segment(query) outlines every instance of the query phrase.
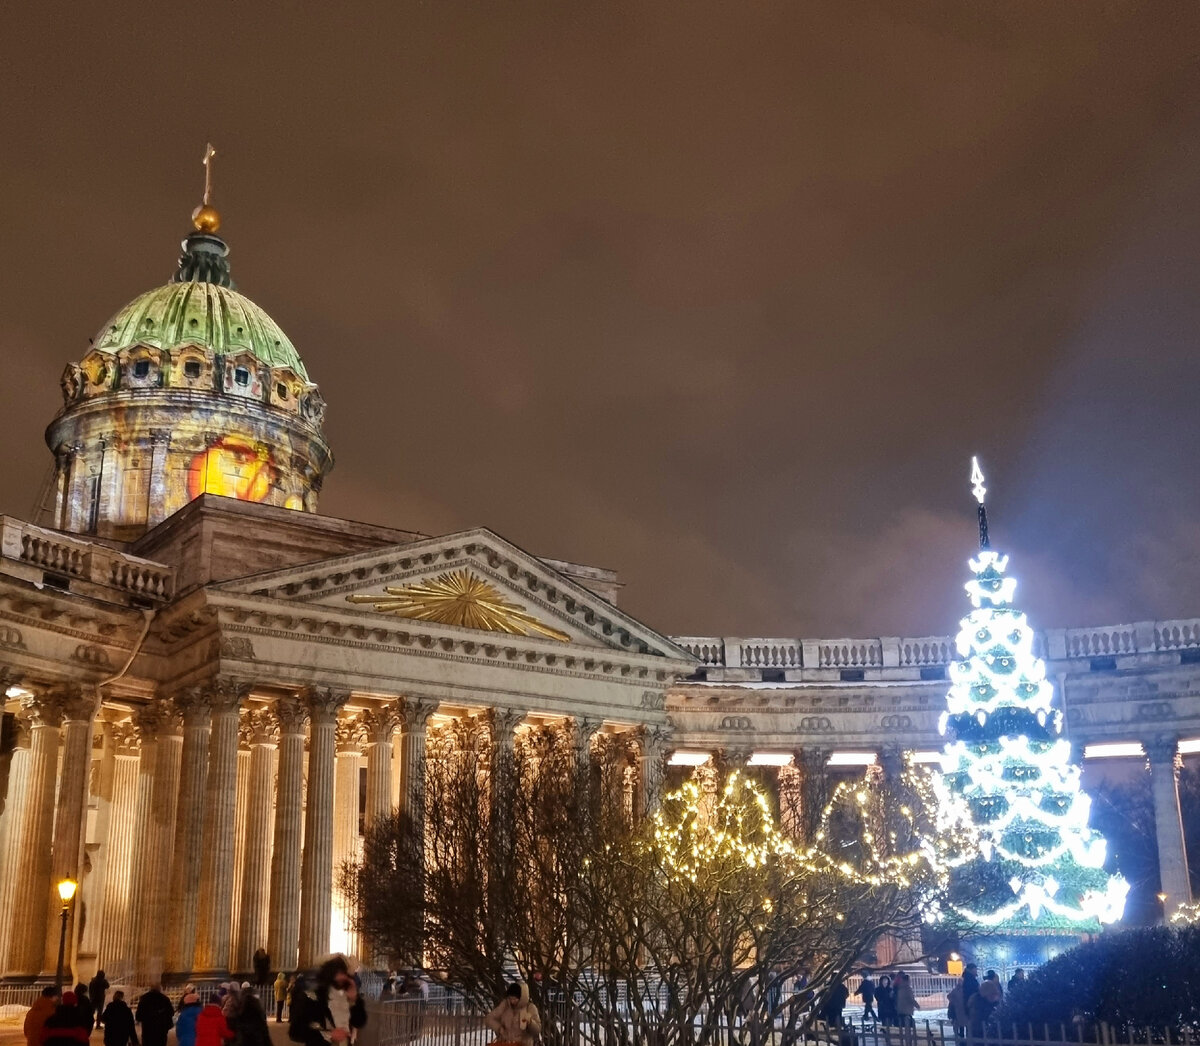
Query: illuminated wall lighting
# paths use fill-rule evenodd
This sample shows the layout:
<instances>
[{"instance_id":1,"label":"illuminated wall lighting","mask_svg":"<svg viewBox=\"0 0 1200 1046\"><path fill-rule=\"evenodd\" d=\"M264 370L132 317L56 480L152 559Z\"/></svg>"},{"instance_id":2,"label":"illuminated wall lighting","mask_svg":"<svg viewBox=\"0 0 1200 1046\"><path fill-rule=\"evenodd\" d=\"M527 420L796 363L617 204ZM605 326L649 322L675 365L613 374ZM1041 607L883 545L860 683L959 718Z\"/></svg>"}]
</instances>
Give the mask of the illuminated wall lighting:
<instances>
[{"instance_id":1,"label":"illuminated wall lighting","mask_svg":"<svg viewBox=\"0 0 1200 1046\"><path fill-rule=\"evenodd\" d=\"M1136 741L1128 743L1106 743L1094 744L1085 746L1084 753L1085 758L1139 757L1145 754L1142 745Z\"/></svg>"},{"instance_id":2,"label":"illuminated wall lighting","mask_svg":"<svg viewBox=\"0 0 1200 1046\"><path fill-rule=\"evenodd\" d=\"M869 752L838 752L831 755L827 763L830 766L865 766L874 765L877 761L877 753Z\"/></svg>"},{"instance_id":3,"label":"illuminated wall lighting","mask_svg":"<svg viewBox=\"0 0 1200 1046\"><path fill-rule=\"evenodd\" d=\"M791 764L793 757L790 753L765 752L754 752L748 761L749 766L786 766Z\"/></svg>"},{"instance_id":4,"label":"illuminated wall lighting","mask_svg":"<svg viewBox=\"0 0 1200 1046\"><path fill-rule=\"evenodd\" d=\"M911 762L918 764L940 764L943 754L939 751L929 751L916 751L911 754Z\"/></svg>"},{"instance_id":5,"label":"illuminated wall lighting","mask_svg":"<svg viewBox=\"0 0 1200 1046\"><path fill-rule=\"evenodd\" d=\"M711 756L709 752L689 751L684 751L680 750L673 753L668 761L668 765L677 766L699 766L708 762Z\"/></svg>"},{"instance_id":6,"label":"illuminated wall lighting","mask_svg":"<svg viewBox=\"0 0 1200 1046\"><path fill-rule=\"evenodd\" d=\"M1179 754L1192 754L1200 752L1200 738L1195 739L1181 740L1178 745L1178 750Z\"/></svg>"}]
</instances>

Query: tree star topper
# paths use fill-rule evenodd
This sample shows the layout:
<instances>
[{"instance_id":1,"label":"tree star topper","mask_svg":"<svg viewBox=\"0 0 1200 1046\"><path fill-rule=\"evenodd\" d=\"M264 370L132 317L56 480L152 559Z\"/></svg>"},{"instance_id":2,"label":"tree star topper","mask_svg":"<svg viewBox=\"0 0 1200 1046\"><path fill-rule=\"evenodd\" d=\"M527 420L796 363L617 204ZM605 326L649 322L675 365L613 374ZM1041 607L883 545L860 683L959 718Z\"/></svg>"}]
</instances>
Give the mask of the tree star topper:
<instances>
[{"instance_id":1,"label":"tree star topper","mask_svg":"<svg viewBox=\"0 0 1200 1046\"><path fill-rule=\"evenodd\" d=\"M972 456L972 464L971 481L973 486L972 491L979 504L983 506L986 493L986 489L984 485L985 478L979 465L977 456Z\"/></svg>"},{"instance_id":2,"label":"tree star topper","mask_svg":"<svg viewBox=\"0 0 1200 1046\"><path fill-rule=\"evenodd\" d=\"M406 618L481 630L494 631L523 636L537 635L562 642L570 642L570 635L539 621L521 605L507 601L495 586L467 570L458 570L441 574L433 579L406 586L386 586L384 595L356 594L345 597L350 603L372 603L377 612L394 614Z\"/></svg>"}]
</instances>

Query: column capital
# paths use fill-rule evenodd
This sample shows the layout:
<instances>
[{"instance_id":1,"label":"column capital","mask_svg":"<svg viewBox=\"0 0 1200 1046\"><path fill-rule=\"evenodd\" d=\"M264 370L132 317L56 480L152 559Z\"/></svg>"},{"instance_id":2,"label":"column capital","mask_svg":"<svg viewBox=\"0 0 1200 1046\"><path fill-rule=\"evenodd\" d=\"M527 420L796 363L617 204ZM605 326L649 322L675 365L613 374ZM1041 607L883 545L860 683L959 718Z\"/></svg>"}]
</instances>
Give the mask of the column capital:
<instances>
[{"instance_id":1,"label":"column capital","mask_svg":"<svg viewBox=\"0 0 1200 1046\"><path fill-rule=\"evenodd\" d=\"M172 697L172 701L183 721L185 727L204 724L211 714L212 707L209 686L190 686L177 691Z\"/></svg>"},{"instance_id":2,"label":"column capital","mask_svg":"<svg viewBox=\"0 0 1200 1046\"><path fill-rule=\"evenodd\" d=\"M272 709L272 713L277 721L281 735L303 735L308 718L308 711L302 701L295 697L282 697L277 699Z\"/></svg>"},{"instance_id":3,"label":"column capital","mask_svg":"<svg viewBox=\"0 0 1200 1046\"><path fill-rule=\"evenodd\" d=\"M303 694L304 701L309 713L313 725L323 722L334 722L338 712L348 700L351 692L347 690L316 686L306 688Z\"/></svg>"},{"instance_id":4,"label":"column capital","mask_svg":"<svg viewBox=\"0 0 1200 1046\"><path fill-rule=\"evenodd\" d=\"M367 710L360 714L359 718L367 744L389 744L401 721L401 713L398 702Z\"/></svg>"},{"instance_id":5,"label":"column capital","mask_svg":"<svg viewBox=\"0 0 1200 1046\"><path fill-rule=\"evenodd\" d=\"M884 744L879 751L879 764L886 780L896 780L903 773L905 758L905 750L903 746L898 744Z\"/></svg>"},{"instance_id":6,"label":"column capital","mask_svg":"<svg viewBox=\"0 0 1200 1046\"><path fill-rule=\"evenodd\" d=\"M717 761L723 770L744 770L753 752L752 747L729 747L721 750Z\"/></svg>"},{"instance_id":7,"label":"column capital","mask_svg":"<svg viewBox=\"0 0 1200 1046\"><path fill-rule=\"evenodd\" d=\"M14 741L14 749L19 748L28 749L31 741L30 718L22 707L14 717L15 732Z\"/></svg>"},{"instance_id":8,"label":"column capital","mask_svg":"<svg viewBox=\"0 0 1200 1046\"><path fill-rule=\"evenodd\" d=\"M353 716L337 719L335 731L335 749L338 754L357 754L361 752L365 732L363 725L358 718Z\"/></svg>"},{"instance_id":9,"label":"column capital","mask_svg":"<svg viewBox=\"0 0 1200 1046\"><path fill-rule=\"evenodd\" d=\"M425 697L405 697L401 714L404 727L408 732L421 732L425 730L429 719L436 711L440 704L436 699Z\"/></svg>"},{"instance_id":10,"label":"column capital","mask_svg":"<svg viewBox=\"0 0 1200 1046\"><path fill-rule=\"evenodd\" d=\"M828 747L810 745L802 747L796 751L796 762L807 772L823 772L826 768L831 751Z\"/></svg>"},{"instance_id":11,"label":"column capital","mask_svg":"<svg viewBox=\"0 0 1200 1046\"><path fill-rule=\"evenodd\" d=\"M253 684L231 677L216 677L208 688L208 696L212 714L226 714L237 711L253 689Z\"/></svg>"},{"instance_id":12,"label":"column capital","mask_svg":"<svg viewBox=\"0 0 1200 1046\"><path fill-rule=\"evenodd\" d=\"M114 752L118 756L136 757L140 752L142 737L141 732L133 721L128 721L111 724L110 733Z\"/></svg>"},{"instance_id":13,"label":"column capital","mask_svg":"<svg viewBox=\"0 0 1200 1046\"><path fill-rule=\"evenodd\" d=\"M605 721L599 718L582 716L575 716L572 722L572 728L571 743L577 755L581 757L587 754L590 750L593 740L603 727Z\"/></svg>"},{"instance_id":14,"label":"column capital","mask_svg":"<svg viewBox=\"0 0 1200 1046\"><path fill-rule=\"evenodd\" d=\"M1172 766L1177 772L1179 768L1178 743L1178 736L1171 734L1159 734L1145 740L1143 744L1151 767Z\"/></svg>"},{"instance_id":15,"label":"column capital","mask_svg":"<svg viewBox=\"0 0 1200 1046\"><path fill-rule=\"evenodd\" d=\"M63 722L76 721L90 721L95 714L96 704L94 692L78 683L66 683L53 686L50 691L50 698L57 702L60 708Z\"/></svg>"},{"instance_id":16,"label":"column capital","mask_svg":"<svg viewBox=\"0 0 1200 1046\"><path fill-rule=\"evenodd\" d=\"M648 754L655 752L664 752L670 743L674 733L670 726L658 724L650 725L646 724L638 728L637 735L644 752Z\"/></svg>"},{"instance_id":17,"label":"column capital","mask_svg":"<svg viewBox=\"0 0 1200 1046\"><path fill-rule=\"evenodd\" d=\"M239 724L239 741L248 747L262 746L275 747L278 743L280 731L278 718L272 711L264 708L256 708L243 712Z\"/></svg>"},{"instance_id":18,"label":"column capital","mask_svg":"<svg viewBox=\"0 0 1200 1046\"><path fill-rule=\"evenodd\" d=\"M490 708L490 723L493 743L498 747L511 749L514 741L516 729L525 718L525 712L512 708Z\"/></svg>"},{"instance_id":19,"label":"column capital","mask_svg":"<svg viewBox=\"0 0 1200 1046\"><path fill-rule=\"evenodd\" d=\"M63 716L60 704L53 696L49 690L36 689L21 698L20 706L25 719L33 726L44 726L57 727L61 725Z\"/></svg>"}]
</instances>

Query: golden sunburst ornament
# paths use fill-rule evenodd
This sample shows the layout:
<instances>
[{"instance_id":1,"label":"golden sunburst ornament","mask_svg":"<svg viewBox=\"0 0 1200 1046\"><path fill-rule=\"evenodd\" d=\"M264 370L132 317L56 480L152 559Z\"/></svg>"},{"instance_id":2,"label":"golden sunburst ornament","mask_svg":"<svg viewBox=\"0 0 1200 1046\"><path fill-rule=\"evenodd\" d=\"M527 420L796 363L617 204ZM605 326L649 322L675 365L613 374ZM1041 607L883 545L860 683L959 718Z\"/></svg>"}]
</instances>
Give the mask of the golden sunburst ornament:
<instances>
[{"instance_id":1,"label":"golden sunburst ornament","mask_svg":"<svg viewBox=\"0 0 1200 1046\"><path fill-rule=\"evenodd\" d=\"M350 595L345 598L352 603L373 605L376 611L412 619L480 630L495 631L524 636L537 635L568 643L570 636L539 621L522 606L505 600L501 591L489 582L466 570L457 570L441 574L433 579L406 586L389 586L385 588L386 595Z\"/></svg>"}]
</instances>

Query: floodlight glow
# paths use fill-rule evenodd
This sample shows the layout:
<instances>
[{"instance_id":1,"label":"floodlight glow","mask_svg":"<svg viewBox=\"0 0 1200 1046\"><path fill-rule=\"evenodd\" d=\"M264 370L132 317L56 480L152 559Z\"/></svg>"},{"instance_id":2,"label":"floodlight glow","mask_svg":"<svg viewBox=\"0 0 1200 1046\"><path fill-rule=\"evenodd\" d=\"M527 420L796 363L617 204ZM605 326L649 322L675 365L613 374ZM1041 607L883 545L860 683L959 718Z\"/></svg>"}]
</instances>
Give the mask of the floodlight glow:
<instances>
[{"instance_id":1,"label":"floodlight glow","mask_svg":"<svg viewBox=\"0 0 1200 1046\"><path fill-rule=\"evenodd\" d=\"M705 752L680 750L672 753L668 761L668 765L675 766L699 766L708 762L711 757L711 753Z\"/></svg>"},{"instance_id":2,"label":"floodlight glow","mask_svg":"<svg viewBox=\"0 0 1200 1046\"><path fill-rule=\"evenodd\" d=\"M916 751L911 754L911 762L918 764L940 764L943 757L940 751L931 750L927 751Z\"/></svg>"},{"instance_id":3,"label":"floodlight glow","mask_svg":"<svg viewBox=\"0 0 1200 1046\"><path fill-rule=\"evenodd\" d=\"M838 752L832 754L826 764L830 766L867 766L874 765L877 761L877 754L872 752Z\"/></svg>"},{"instance_id":4,"label":"floodlight glow","mask_svg":"<svg viewBox=\"0 0 1200 1046\"><path fill-rule=\"evenodd\" d=\"M1178 750L1179 754L1192 754L1200 752L1200 738L1179 741Z\"/></svg>"},{"instance_id":5,"label":"floodlight glow","mask_svg":"<svg viewBox=\"0 0 1200 1046\"><path fill-rule=\"evenodd\" d=\"M1137 742L1102 743L1087 745L1084 750L1084 758L1092 759L1101 758L1132 757L1144 756L1144 750L1141 744Z\"/></svg>"},{"instance_id":6,"label":"floodlight glow","mask_svg":"<svg viewBox=\"0 0 1200 1046\"><path fill-rule=\"evenodd\" d=\"M794 757L789 753L767 752L753 752L746 765L753 766L773 766L777 767L790 765Z\"/></svg>"}]
</instances>

